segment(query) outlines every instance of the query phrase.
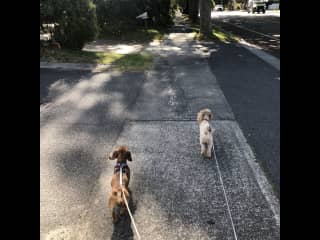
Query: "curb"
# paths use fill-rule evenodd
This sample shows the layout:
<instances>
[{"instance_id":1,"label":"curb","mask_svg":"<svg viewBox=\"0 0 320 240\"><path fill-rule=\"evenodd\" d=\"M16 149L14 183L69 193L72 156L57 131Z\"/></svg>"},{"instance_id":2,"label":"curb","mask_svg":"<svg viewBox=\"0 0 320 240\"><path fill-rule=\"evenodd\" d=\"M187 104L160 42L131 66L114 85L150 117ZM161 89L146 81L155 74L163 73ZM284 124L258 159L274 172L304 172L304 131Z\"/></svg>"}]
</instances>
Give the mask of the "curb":
<instances>
[{"instance_id":1,"label":"curb","mask_svg":"<svg viewBox=\"0 0 320 240\"><path fill-rule=\"evenodd\" d=\"M260 47L253 44L251 44L242 39L241 38L238 42L239 45L245 48L258 57L273 67L280 71L280 60L277 58L267 53L260 48Z\"/></svg>"},{"instance_id":2,"label":"curb","mask_svg":"<svg viewBox=\"0 0 320 240\"><path fill-rule=\"evenodd\" d=\"M261 59L279 71L280 71L280 60L277 58L262 50L262 48L256 45L246 42L244 39L237 36L235 37L237 38L231 37L234 36L233 34L229 32L224 29L217 26L214 26L218 29L223 32L227 34L240 46L245 48L253 54Z\"/></svg>"},{"instance_id":3,"label":"curb","mask_svg":"<svg viewBox=\"0 0 320 240\"><path fill-rule=\"evenodd\" d=\"M56 63L44 62L40 62L40 68L52 69L69 70L79 70L96 71L100 71L108 69L112 67L114 65L98 64L94 64L76 63Z\"/></svg>"}]
</instances>

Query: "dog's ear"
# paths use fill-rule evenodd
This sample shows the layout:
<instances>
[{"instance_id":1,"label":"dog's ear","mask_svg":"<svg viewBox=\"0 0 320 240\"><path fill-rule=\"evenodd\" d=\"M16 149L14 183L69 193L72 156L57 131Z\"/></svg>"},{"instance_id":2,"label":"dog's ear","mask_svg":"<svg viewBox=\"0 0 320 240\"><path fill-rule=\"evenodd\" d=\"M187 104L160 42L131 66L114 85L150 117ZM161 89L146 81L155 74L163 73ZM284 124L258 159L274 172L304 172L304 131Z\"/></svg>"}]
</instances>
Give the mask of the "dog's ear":
<instances>
[{"instance_id":1,"label":"dog's ear","mask_svg":"<svg viewBox=\"0 0 320 240\"><path fill-rule=\"evenodd\" d=\"M198 111L197 118L198 121L200 124L203 119L203 112L202 109L199 113Z\"/></svg>"},{"instance_id":2,"label":"dog's ear","mask_svg":"<svg viewBox=\"0 0 320 240\"><path fill-rule=\"evenodd\" d=\"M210 112L209 115L209 119L212 120L213 116L212 112Z\"/></svg>"},{"instance_id":3,"label":"dog's ear","mask_svg":"<svg viewBox=\"0 0 320 240\"><path fill-rule=\"evenodd\" d=\"M132 152L128 151L126 153L126 158L128 161L132 161L132 158L131 153Z\"/></svg>"},{"instance_id":4,"label":"dog's ear","mask_svg":"<svg viewBox=\"0 0 320 240\"><path fill-rule=\"evenodd\" d=\"M117 158L118 158L118 151L114 150L116 151L112 151L109 156L109 160L113 160Z\"/></svg>"}]
</instances>

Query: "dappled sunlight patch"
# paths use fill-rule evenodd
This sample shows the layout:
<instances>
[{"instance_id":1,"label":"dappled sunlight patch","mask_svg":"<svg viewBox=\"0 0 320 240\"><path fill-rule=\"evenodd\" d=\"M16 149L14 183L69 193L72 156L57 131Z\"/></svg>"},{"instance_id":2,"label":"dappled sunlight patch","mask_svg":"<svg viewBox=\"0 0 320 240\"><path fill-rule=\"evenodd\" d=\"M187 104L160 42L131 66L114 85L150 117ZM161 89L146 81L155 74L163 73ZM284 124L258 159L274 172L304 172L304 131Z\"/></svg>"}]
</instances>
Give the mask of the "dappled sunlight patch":
<instances>
[{"instance_id":1,"label":"dappled sunlight patch","mask_svg":"<svg viewBox=\"0 0 320 240\"><path fill-rule=\"evenodd\" d=\"M110 77L116 77L122 75L118 72L113 72L112 75L109 73L107 73L95 74L90 80L82 81L85 82L85 87L83 84L82 87L84 87L87 89L91 89L93 90L98 89L104 85L107 82L112 78Z\"/></svg>"},{"instance_id":2,"label":"dappled sunlight patch","mask_svg":"<svg viewBox=\"0 0 320 240\"><path fill-rule=\"evenodd\" d=\"M263 49L259 46L252 44L249 43L241 39L239 42L240 43L248 47L253 49L257 49L261 50Z\"/></svg>"},{"instance_id":3,"label":"dappled sunlight patch","mask_svg":"<svg viewBox=\"0 0 320 240\"><path fill-rule=\"evenodd\" d=\"M162 40L164 37L164 33L161 33L159 30L155 29L149 29L148 28L147 33L151 35L153 40Z\"/></svg>"},{"instance_id":4,"label":"dappled sunlight patch","mask_svg":"<svg viewBox=\"0 0 320 240\"><path fill-rule=\"evenodd\" d=\"M212 34L221 41L228 44L233 41L237 41L236 42L241 40L240 38L234 35L223 30L219 27L215 25L213 27Z\"/></svg>"},{"instance_id":5,"label":"dappled sunlight patch","mask_svg":"<svg viewBox=\"0 0 320 240\"><path fill-rule=\"evenodd\" d=\"M159 40L154 40L148 45L151 46L159 46L161 43L161 41Z\"/></svg>"},{"instance_id":6,"label":"dappled sunlight patch","mask_svg":"<svg viewBox=\"0 0 320 240\"><path fill-rule=\"evenodd\" d=\"M161 48L162 51L166 51L170 52L173 51L177 52L181 51L182 48L175 46L166 46Z\"/></svg>"},{"instance_id":7,"label":"dappled sunlight patch","mask_svg":"<svg viewBox=\"0 0 320 240\"><path fill-rule=\"evenodd\" d=\"M142 51L144 47L142 44L87 44L83 49L84 51L97 52L112 52L120 54L127 54L134 53L138 53Z\"/></svg>"},{"instance_id":8,"label":"dappled sunlight patch","mask_svg":"<svg viewBox=\"0 0 320 240\"><path fill-rule=\"evenodd\" d=\"M148 53L133 53L123 54L115 52L94 52L86 51L64 50L57 50L52 52L47 56L42 56L44 61L53 62L76 63L89 63L98 64L111 65L115 68L122 70L142 71L147 70L151 67L153 60L153 56ZM130 52L130 46L126 49L121 50Z\"/></svg>"},{"instance_id":9,"label":"dappled sunlight patch","mask_svg":"<svg viewBox=\"0 0 320 240\"><path fill-rule=\"evenodd\" d=\"M181 56L186 55L192 55L202 57L207 57L212 52L216 50L217 49L213 49L210 47L204 45L207 44L212 45L212 42L208 41L209 42L200 42L194 41L197 34L196 32L192 32L190 33L170 33L167 40L166 40L164 45L160 45L160 47L158 48L154 48L150 47L145 50L158 54L163 57L167 57L171 55Z\"/></svg>"},{"instance_id":10,"label":"dappled sunlight patch","mask_svg":"<svg viewBox=\"0 0 320 240\"><path fill-rule=\"evenodd\" d=\"M103 94L92 93L88 93L84 95L86 96L81 97L81 98L77 104L77 106L78 108L83 110L88 109L96 105L97 103L107 101L109 98Z\"/></svg>"},{"instance_id":11,"label":"dappled sunlight patch","mask_svg":"<svg viewBox=\"0 0 320 240\"><path fill-rule=\"evenodd\" d=\"M67 90L69 88L68 83L67 85L64 81L64 79L60 79L62 80L59 80L53 83L49 88L50 91L56 91L61 92Z\"/></svg>"},{"instance_id":12,"label":"dappled sunlight patch","mask_svg":"<svg viewBox=\"0 0 320 240\"><path fill-rule=\"evenodd\" d=\"M66 104L72 104L76 108L84 110L88 109L96 105L96 104L105 102L111 99L111 97L102 92L101 87L109 81L111 80L111 77L115 77L120 76L120 72L115 71L112 75L105 73L98 74L94 76L89 80L83 80L76 85L71 89L62 94L56 99L55 104L59 105ZM115 91L112 95L112 103L116 101L122 101L123 96Z\"/></svg>"},{"instance_id":13,"label":"dappled sunlight patch","mask_svg":"<svg viewBox=\"0 0 320 240\"><path fill-rule=\"evenodd\" d=\"M211 52L211 48L210 50L208 47L198 44L192 46L192 51L194 54L201 55L206 55Z\"/></svg>"},{"instance_id":14,"label":"dappled sunlight patch","mask_svg":"<svg viewBox=\"0 0 320 240\"><path fill-rule=\"evenodd\" d=\"M63 80L65 79L61 79L57 81L50 85L48 89L49 91L48 97L51 99L56 97L56 96L60 95L70 89L70 86Z\"/></svg>"},{"instance_id":15,"label":"dappled sunlight patch","mask_svg":"<svg viewBox=\"0 0 320 240\"><path fill-rule=\"evenodd\" d=\"M221 41L225 43L230 43L229 38L227 35L221 32L213 31L213 35L215 36Z\"/></svg>"},{"instance_id":16,"label":"dappled sunlight patch","mask_svg":"<svg viewBox=\"0 0 320 240\"><path fill-rule=\"evenodd\" d=\"M56 229L50 231L47 235L45 239L46 240L70 240L74 239L75 235L73 231L72 227L63 226Z\"/></svg>"},{"instance_id":17,"label":"dappled sunlight patch","mask_svg":"<svg viewBox=\"0 0 320 240\"><path fill-rule=\"evenodd\" d=\"M121 101L121 99L118 99L118 101L116 101L109 103L108 109L108 113L114 115L112 116L117 117L119 118L123 117L123 112L124 106ZM123 98L122 95L121 98Z\"/></svg>"},{"instance_id":18,"label":"dappled sunlight patch","mask_svg":"<svg viewBox=\"0 0 320 240\"><path fill-rule=\"evenodd\" d=\"M174 42L178 42L181 43L186 42L190 40L194 39L195 33L193 32L189 33L171 33L168 38L170 40Z\"/></svg>"}]
</instances>

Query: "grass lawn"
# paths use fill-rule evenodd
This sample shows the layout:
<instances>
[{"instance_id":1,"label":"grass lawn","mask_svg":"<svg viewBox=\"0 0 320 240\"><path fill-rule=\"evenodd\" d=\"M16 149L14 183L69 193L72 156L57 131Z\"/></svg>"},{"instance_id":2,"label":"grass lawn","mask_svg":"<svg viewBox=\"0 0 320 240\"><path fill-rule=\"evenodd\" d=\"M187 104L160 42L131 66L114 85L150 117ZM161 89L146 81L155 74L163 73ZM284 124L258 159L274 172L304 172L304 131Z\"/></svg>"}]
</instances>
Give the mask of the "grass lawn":
<instances>
[{"instance_id":1,"label":"grass lawn","mask_svg":"<svg viewBox=\"0 0 320 240\"><path fill-rule=\"evenodd\" d=\"M196 24L192 24L192 29L195 33L195 37L193 38L196 40L207 40L211 41L218 40L224 43L236 42L240 40L238 37L223 30L217 26L216 25L212 25L212 35L209 37L205 37L200 34L200 26Z\"/></svg>"},{"instance_id":2,"label":"grass lawn","mask_svg":"<svg viewBox=\"0 0 320 240\"><path fill-rule=\"evenodd\" d=\"M141 71L150 69L152 65L153 57L151 54L139 53L123 54L112 52L96 52L79 50L57 49L49 49L41 48L40 51L40 61L55 62L81 63L104 64L112 64L113 67L123 70L130 70L134 71L137 70ZM125 32L120 35L101 35L99 38L103 40L109 40L121 43L123 41L127 42L144 43L155 41L161 41L164 37L167 32L167 29L159 29L150 28L146 29L140 29L133 31L129 31Z\"/></svg>"},{"instance_id":3,"label":"grass lawn","mask_svg":"<svg viewBox=\"0 0 320 240\"><path fill-rule=\"evenodd\" d=\"M131 71L140 70L147 70L151 68L153 59L153 55L149 54L136 53L130 54L122 54L110 52L92 52L77 50L67 50L62 49L58 50L48 50L43 52L41 58L42 61L55 62L81 63L104 64L112 64L113 67L122 70L133 70Z\"/></svg>"}]
</instances>

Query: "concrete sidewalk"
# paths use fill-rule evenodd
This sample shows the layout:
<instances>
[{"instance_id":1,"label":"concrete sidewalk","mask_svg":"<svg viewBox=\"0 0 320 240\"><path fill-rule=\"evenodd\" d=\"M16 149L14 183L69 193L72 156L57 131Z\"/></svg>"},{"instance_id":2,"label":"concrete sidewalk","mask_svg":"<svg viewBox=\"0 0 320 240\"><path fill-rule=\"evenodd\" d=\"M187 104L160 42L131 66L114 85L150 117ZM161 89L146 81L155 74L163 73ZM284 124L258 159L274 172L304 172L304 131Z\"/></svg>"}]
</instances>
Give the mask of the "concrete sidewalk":
<instances>
[{"instance_id":1,"label":"concrete sidewalk","mask_svg":"<svg viewBox=\"0 0 320 240\"><path fill-rule=\"evenodd\" d=\"M153 69L146 73L123 73L115 71L100 73L67 71L43 70L42 76L49 81L50 91L45 98L48 105L40 114L41 198L41 239L82 239L86 240L119 239L137 239L128 217L123 218L120 223L113 225L107 206L107 201L114 162L106 160L105 156L114 145L127 144L132 152L133 161L129 163L132 173L130 184L132 195L131 207L142 239L256 239L271 240L280 239L279 212L279 204L256 160L254 155L234 117L232 110L208 64L207 57L219 48L218 44L194 42L192 35L182 23L177 22L168 38L156 48L150 50L157 54ZM215 140L217 159L203 160L200 156L199 135L196 114L203 107L210 107L214 113L213 126L217 129Z\"/></svg>"}]
</instances>

